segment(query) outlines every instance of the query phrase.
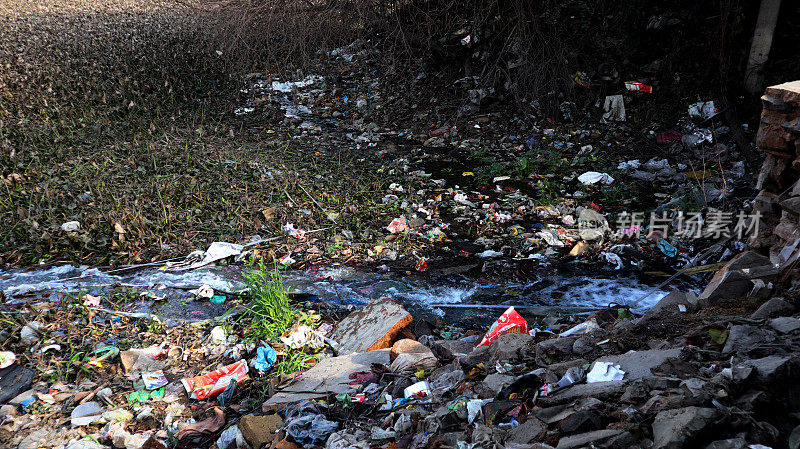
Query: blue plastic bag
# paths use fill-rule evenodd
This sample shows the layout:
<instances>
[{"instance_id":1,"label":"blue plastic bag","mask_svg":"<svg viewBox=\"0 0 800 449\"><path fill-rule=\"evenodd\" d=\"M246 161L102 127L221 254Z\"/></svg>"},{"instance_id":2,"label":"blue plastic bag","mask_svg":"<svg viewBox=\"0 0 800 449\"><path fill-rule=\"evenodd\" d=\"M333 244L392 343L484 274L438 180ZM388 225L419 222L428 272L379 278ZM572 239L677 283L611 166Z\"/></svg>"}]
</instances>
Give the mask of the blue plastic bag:
<instances>
[{"instance_id":1,"label":"blue plastic bag","mask_svg":"<svg viewBox=\"0 0 800 449\"><path fill-rule=\"evenodd\" d=\"M267 345L267 346L257 348L257 355L256 359L254 363L254 367L258 370L262 371L266 371L272 367L275 363L277 359L277 353L271 346Z\"/></svg>"},{"instance_id":2,"label":"blue plastic bag","mask_svg":"<svg viewBox=\"0 0 800 449\"><path fill-rule=\"evenodd\" d=\"M675 257L678 252L677 248L664 239L660 239L656 242L658 247L662 253L669 257Z\"/></svg>"}]
</instances>

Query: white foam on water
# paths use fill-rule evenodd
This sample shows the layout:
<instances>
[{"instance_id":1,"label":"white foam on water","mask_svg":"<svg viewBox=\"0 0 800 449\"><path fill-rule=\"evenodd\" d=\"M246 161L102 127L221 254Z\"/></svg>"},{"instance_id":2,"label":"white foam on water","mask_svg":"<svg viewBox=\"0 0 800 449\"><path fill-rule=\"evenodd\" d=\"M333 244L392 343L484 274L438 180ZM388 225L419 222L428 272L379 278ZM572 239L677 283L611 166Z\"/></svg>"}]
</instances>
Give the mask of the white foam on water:
<instances>
[{"instance_id":1,"label":"white foam on water","mask_svg":"<svg viewBox=\"0 0 800 449\"><path fill-rule=\"evenodd\" d=\"M555 308L592 310L606 307L612 303L629 306L636 312L641 313L651 307L668 293L664 290L653 291L651 287L633 278L608 278L581 276L551 276L537 283L523 284L500 284L485 290L475 281L463 277L431 278L362 271L347 267L322 269L317 272L283 272L285 286L290 292L311 294L325 301L341 301L345 303L363 303L386 295L398 298L401 302L432 308L431 304L466 304L497 300L510 305L529 305ZM10 298L37 292L78 291L87 287L108 286L116 283L126 286L152 288L163 285L170 288L193 289L205 284L222 293L241 293L245 286L239 269L207 267L195 270L172 272L149 268L130 273L112 274L87 266L75 267L66 265L40 270L23 271L19 270L0 272L0 289ZM520 293L504 293L507 289Z\"/></svg>"},{"instance_id":2,"label":"white foam on water","mask_svg":"<svg viewBox=\"0 0 800 449\"><path fill-rule=\"evenodd\" d=\"M96 268L83 266L77 267L65 265L41 270L23 271L19 270L0 272L0 288L7 297L16 297L38 292L77 291L87 287L106 286L118 283L125 286L140 287L155 287L161 285L172 288L191 289L207 284L216 290L227 293L235 293L244 290L244 285L241 279L223 271L212 269L202 269L180 272L172 272L156 270L146 270L130 274L108 274Z\"/></svg>"}]
</instances>

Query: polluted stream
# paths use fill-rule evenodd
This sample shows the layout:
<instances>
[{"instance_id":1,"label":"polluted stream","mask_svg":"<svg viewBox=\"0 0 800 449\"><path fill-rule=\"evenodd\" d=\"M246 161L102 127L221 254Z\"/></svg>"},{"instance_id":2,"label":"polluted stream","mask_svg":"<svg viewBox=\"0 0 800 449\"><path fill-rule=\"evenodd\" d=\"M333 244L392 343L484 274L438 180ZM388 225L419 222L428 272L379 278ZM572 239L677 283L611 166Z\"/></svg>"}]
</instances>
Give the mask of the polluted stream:
<instances>
[{"instance_id":1,"label":"polluted stream","mask_svg":"<svg viewBox=\"0 0 800 449\"><path fill-rule=\"evenodd\" d=\"M642 313L668 293L655 282L646 282L633 276L612 277L580 275L572 276L546 275L524 282L487 283L462 275L428 276L340 267L323 269L281 271L284 285L295 303L324 303L336 307L352 309L378 298L389 296L401 303L415 316L462 326L484 326L491 322L509 306L513 306L522 314L531 317L553 314L577 314L586 313L615 304L628 306L635 312ZM230 300L246 292L246 287L242 273L249 268L236 266L198 268L193 270L169 271L153 267L123 270L104 270L94 267L64 265L42 269L0 271L0 288L6 296L6 308L11 311L33 301L59 302L67 295L107 295L112 289L127 288L132 294L128 301L120 301L111 309L126 316L157 318L169 326L201 321L224 315L236 301ZM227 300L219 304L205 300L197 300L192 290L206 284Z\"/></svg>"}]
</instances>

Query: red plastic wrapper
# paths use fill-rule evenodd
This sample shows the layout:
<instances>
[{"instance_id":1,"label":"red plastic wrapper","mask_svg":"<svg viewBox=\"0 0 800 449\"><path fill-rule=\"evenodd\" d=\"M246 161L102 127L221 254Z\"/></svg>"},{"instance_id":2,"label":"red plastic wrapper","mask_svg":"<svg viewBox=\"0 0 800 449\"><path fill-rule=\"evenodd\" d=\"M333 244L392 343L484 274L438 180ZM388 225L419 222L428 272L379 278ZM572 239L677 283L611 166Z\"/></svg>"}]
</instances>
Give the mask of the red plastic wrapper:
<instances>
[{"instance_id":1,"label":"red plastic wrapper","mask_svg":"<svg viewBox=\"0 0 800 449\"><path fill-rule=\"evenodd\" d=\"M627 90L632 91L637 91L647 93L652 93L652 86L645 84L633 81L628 81L630 82L625 82L625 86Z\"/></svg>"},{"instance_id":2,"label":"red plastic wrapper","mask_svg":"<svg viewBox=\"0 0 800 449\"><path fill-rule=\"evenodd\" d=\"M657 134L656 139L657 144L667 144L671 142L681 140L682 136L681 132L673 131L662 132Z\"/></svg>"},{"instance_id":3,"label":"red plastic wrapper","mask_svg":"<svg viewBox=\"0 0 800 449\"><path fill-rule=\"evenodd\" d=\"M485 346L489 344L500 336L507 333L518 333L529 334L529 330L527 321L515 311L513 306L507 309L496 321L490 328L477 347Z\"/></svg>"},{"instance_id":4,"label":"red plastic wrapper","mask_svg":"<svg viewBox=\"0 0 800 449\"><path fill-rule=\"evenodd\" d=\"M216 395L224 391L232 379L236 379L237 385L247 378L248 368L247 364L245 360L241 360L235 363L206 374L192 378L185 378L181 380L182 384L192 399L203 400Z\"/></svg>"}]
</instances>

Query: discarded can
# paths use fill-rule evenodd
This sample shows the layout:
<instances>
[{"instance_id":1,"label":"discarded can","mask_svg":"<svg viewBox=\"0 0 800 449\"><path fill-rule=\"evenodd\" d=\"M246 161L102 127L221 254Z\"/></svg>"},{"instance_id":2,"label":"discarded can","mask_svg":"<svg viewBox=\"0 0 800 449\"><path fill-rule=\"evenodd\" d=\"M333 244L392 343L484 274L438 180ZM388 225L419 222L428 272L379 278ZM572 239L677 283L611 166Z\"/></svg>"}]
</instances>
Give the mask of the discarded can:
<instances>
[{"instance_id":1,"label":"discarded can","mask_svg":"<svg viewBox=\"0 0 800 449\"><path fill-rule=\"evenodd\" d=\"M185 378L181 380L182 384L192 399L202 400L217 395L227 388L231 379L235 379L237 383L241 382L247 378L248 367L245 359L204 375L198 376L191 378Z\"/></svg>"}]
</instances>

